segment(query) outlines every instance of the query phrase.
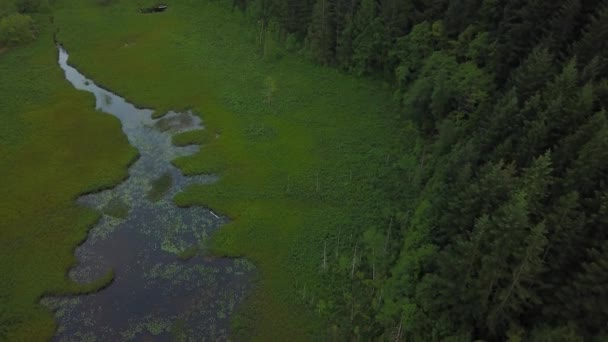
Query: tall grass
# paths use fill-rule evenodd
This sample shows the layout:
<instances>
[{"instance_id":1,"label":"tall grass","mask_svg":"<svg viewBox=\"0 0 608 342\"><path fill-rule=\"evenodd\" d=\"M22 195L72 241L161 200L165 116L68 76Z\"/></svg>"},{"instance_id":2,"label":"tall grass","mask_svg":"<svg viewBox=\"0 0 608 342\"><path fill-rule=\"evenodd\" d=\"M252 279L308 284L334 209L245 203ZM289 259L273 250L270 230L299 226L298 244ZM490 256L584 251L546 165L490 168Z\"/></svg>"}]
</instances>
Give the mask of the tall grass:
<instances>
[{"instance_id":1,"label":"tall grass","mask_svg":"<svg viewBox=\"0 0 608 342\"><path fill-rule=\"evenodd\" d=\"M17 341L47 341L53 334L55 326L52 314L37 303L43 294L90 292L111 281L112 274L86 287L69 281L65 273L74 262L73 250L86 236L87 231L98 218L97 212L77 206L75 200L79 194L109 187L126 177L126 166L137 155L121 132L119 121L108 115L94 111L94 99L89 95L75 90L64 80L62 72L57 65L57 51L51 35L55 28L43 20L39 20L41 36L33 43L6 51L0 57L0 176L2 187L0 194L0 305L0 340Z\"/></svg>"}]
</instances>

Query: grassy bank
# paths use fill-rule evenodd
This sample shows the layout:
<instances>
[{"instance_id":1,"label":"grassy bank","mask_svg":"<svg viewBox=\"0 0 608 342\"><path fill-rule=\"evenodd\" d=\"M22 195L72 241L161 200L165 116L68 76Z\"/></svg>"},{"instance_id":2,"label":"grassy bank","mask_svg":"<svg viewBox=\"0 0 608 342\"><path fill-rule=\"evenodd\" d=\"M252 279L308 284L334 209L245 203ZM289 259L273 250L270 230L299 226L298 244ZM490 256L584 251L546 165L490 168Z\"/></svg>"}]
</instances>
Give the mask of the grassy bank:
<instances>
[{"instance_id":1,"label":"grassy bank","mask_svg":"<svg viewBox=\"0 0 608 342\"><path fill-rule=\"evenodd\" d=\"M62 72L57 65L57 52L52 39L53 28L49 26L47 17L39 17L40 36L36 42L20 47L15 47L0 54L0 175L3 184L0 199L0 340L23 341L48 340L55 328L52 314L38 305L38 300L43 294L87 291L91 289L74 285L66 278L66 272L74 260L73 251L77 244L85 238L87 230L99 217L94 211L76 206L74 201L79 194L113 185L126 176L126 165L136 156L120 129L120 123L114 117L93 111L94 100L90 95L76 91L64 80Z\"/></svg>"},{"instance_id":2,"label":"grassy bank","mask_svg":"<svg viewBox=\"0 0 608 342\"><path fill-rule=\"evenodd\" d=\"M324 312L331 304L318 299L345 284L332 282L330 270L348 269L358 242L352 239L353 233L375 225L385 225L382 209L387 203L381 180L385 163L395 155L392 149L400 143L395 137L395 117L390 94L381 84L345 76L332 69L316 66L296 56L275 51L270 58L261 56L254 27L237 13L230 12L227 6L196 0L169 1L170 10L160 15L137 15L135 3L119 2L110 6L100 6L94 1L61 0L56 2L55 23L60 29L59 38L71 54L70 60L84 73L132 101L159 110L190 108L201 115L207 128L206 135L189 133L176 139L180 143L206 141L200 154L174 161L187 173L217 173L222 177L217 184L192 187L175 199L179 204L209 206L234 220L216 236L214 247L219 254L247 256L259 265L260 281L251 299L236 322L236 333L251 332L259 340L300 340L327 332L323 319ZM96 219L94 213L73 207L72 200L79 191L107 184L123 175L120 167L132 156L118 133L117 123L108 117L88 111L89 115L111 127L87 131L87 120L74 121L69 134L57 134L56 139L69 139L71 150L51 148L58 156L49 161L55 168L39 176L42 183L26 186L36 192L50 184L60 187L49 194L66 193L63 203L73 211L65 214L81 224L75 225L59 220L57 225L78 231L61 234L65 247L56 268L46 267L48 283L36 282L40 292L63 284L65 266L71 262L71 246L84 236L84 228ZM91 107L91 100L82 94L80 102L59 94L50 94L47 99L53 108L60 105ZM22 173L16 167L39 173L41 168L31 168L34 159L15 148L11 172ZM48 55L50 69L55 50L38 42L41 53L27 52L31 59ZM54 131L62 127L44 125L50 106L30 121ZM53 146L48 140L38 137L30 143L39 148ZM48 203L46 196L29 194L24 199ZM63 88L46 84L46 89L73 93L66 84ZM64 169L76 163L86 163L71 175ZM97 146L99 155L79 150L91 145ZM28 232L27 238L39 245L39 233ZM9 64L17 52L9 52L0 62ZM61 251L56 242L43 244L50 251ZM13 279L11 285L31 283L33 279ZM47 335L52 327L47 315L39 314L45 320ZM44 216L31 214L27 219L47 221ZM118 144L108 149L94 137L104 138L104 144ZM15 187L13 198L21 195L23 186ZM31 224L47 232L48 223ZM21 267L29 277L36 268ZM62 77L57 67L48 77ZM85 172L93 162L100 165L89 173ZM29 264L16 258L10 265ZM27 325L36 326L41 322L27 319ZM51 213L64 213L54 207L47 210ZM24 205L14 201L15 212ZM14 94L28 94L23 88ZM13 73L27 71L15 67ZM14 112L26 111L17 107Z\"/></svg>"}]
</instances>

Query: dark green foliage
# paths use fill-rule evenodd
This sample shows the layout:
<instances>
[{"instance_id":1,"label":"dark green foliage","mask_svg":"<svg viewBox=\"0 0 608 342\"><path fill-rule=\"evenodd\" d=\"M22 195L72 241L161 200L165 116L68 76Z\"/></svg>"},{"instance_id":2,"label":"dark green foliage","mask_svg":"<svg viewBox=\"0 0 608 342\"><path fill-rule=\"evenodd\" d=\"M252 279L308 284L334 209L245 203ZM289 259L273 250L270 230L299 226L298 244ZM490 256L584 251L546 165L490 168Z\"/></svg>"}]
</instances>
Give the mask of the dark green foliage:
<instances>
[{"instance_id":1,"label":"dark green foliage","mask_svg":"<svg viewBox=\"0 0 608 342\"><path fill-rule=\"evenodd\" d=\"M587 318L581 322L582 327L588 331L596 333L604 326L608 316L608 312L606 304L608 303L608 292L604 286L608 280L608 258L607 249L608 245L605 242L602 246L589 250L588 255L588 261L582 264L582 268L574 277L571 283L560 290L558 297L563 300L566 308L566 313L572 320L579 320L582 316Z\"/></svg>"},{"instance_id":2,"label":"dark green foliage","mask_svg":"<svg viewBox=\"0 0 608 342\"><path fill-rule=\"evenodd\" d=\"M12 14L0 19L0 46L13 46L29 42L35 39L35 35L33 27L33 21L30 16L21 14Z\"/></svg>"},{"instance_id":3,"label":"dark green foliage","mask_svg":"<svg viewBox=\"0 0 608 342\"><path fill-rule=\"evenodd\" d=\"M50 10L49 0L0 0L0 53L4 47L11 47L27 43L32 41L36 38L37 32L32 15L41 12Z\"/></svg>"},{"instance_id":4,"label":"dark green foliage","mask_svg":"<svg viewBox=\"0 0 608 342\"><path fill-rule=\"evenodd\" d=\"M15 3L16 8L19 13L34 13L39 11L44 8L48 7L48 0L16 0Z\"/></svg>"},{"instance_id":5,"label":"dark green foliage","mask_svg":"<svg viewBox=\"0 0 608 342\"><path fill-rule=\"evenodd\" d=\"M318 0L313 8L313 14L312 21L309 27L308 38L311 51L316 58L322 63L330 63L333 59L336 42L336 35L333 18L335 10L332 3L328 0Z\"/></svg>"},{"instance_id":6,"label":"dark green foliage","mask_svg":"<svg viewBox=\"0 0 608 342\"><path fill-rule=\"evenodd\" d=\"M387 227L373 227L352 232L357 240L331 283L339 287L321 300L332 336L390 340L494 340L579 341L606 336L608 298L605 291L608 212L608 129L605 108L608 104L608 4L598 0L465 0L449 1L381 0L319 0L307 5L309 15L281 28L291 33L307 32L308 52L317 60L358 74L379 75L395 86L395 98L403 108L404 135L410 135L412 121L423 135L414 146L408 146L419 158L399 157L386 165L397 170L390 179L378 181L393 194L386 217L401 217Z\"/></svg>"}]
</instances>

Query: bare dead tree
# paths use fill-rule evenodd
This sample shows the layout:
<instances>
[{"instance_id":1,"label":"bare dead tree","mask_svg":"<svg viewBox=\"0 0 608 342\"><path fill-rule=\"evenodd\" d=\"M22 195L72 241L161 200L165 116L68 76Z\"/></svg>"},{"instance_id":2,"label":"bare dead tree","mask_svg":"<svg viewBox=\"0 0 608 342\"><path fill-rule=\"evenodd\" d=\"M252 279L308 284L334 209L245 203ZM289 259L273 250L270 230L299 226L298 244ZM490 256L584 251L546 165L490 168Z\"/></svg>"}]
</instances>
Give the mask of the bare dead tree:
<instances>
[{"instance_id":1,"label":"bare dead tree","mask_svg":"<svg viewBox=\"0 0 608 342\"><path fill-rule=\"evenodd\" d=\"M327 267L327 256L326 252L327 242L326 240L324 243L323 257L323 261L322 268L324 272L326 271Z\"/></svg>"},{"instance_id":2,"label":"bare dead tree","mask_svg":"<svg viewBox=\"0 0 608 342\"><path fill-rule=\"evenodd\" d=\"M393 222L393 216L391 216L388 227L387 232L384 249L384 253L386 254L388 250L388 246L390 239L391 230Z\"/></svg>"},{"instance_id":3,"label":"bare dead tree","mask_svg":"<svg viewBox=\"0 0 608 342\"><path fill-rule=\"evenodd\" d=\"M352 262L351 274L351 278L354 278L354 275L357 257L357 245L355 245L355 247Z\"/></svg>"}]
</instances>

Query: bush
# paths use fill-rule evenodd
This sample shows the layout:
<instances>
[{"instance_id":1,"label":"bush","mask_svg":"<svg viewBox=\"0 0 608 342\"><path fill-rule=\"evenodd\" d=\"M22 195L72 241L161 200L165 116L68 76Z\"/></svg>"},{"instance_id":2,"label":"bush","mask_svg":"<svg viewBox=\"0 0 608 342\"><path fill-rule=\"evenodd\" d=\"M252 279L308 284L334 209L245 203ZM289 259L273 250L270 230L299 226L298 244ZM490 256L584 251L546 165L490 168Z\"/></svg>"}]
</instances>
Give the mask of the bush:
<instances>
[{"instance_id":1,"label":"bush","mask_svg":"<svg viewBox=\"0 0 608 342\"><path fill-rule=\"evenodd\" d=\"M13 14L0 19L0 45L11 46L17 45L33 41L35 37L32 18L30 16L21 14Z\"/></svg>"},{"instance_id":2,"label":"bush","mask_svg":"<svg viewBox=\"0 0 608 342\"><path fill-rule=\"evenodd\" d=\"M297 39L295 35L290 33L289 33L285 41L285 47L287 51L292 52L296 52L299 48L299 44Z\"/></svg>"},{"instance_id":3,"label":"bush","mask_svg":"<svg viewBox=\"0 0 608 342\"><path fill-rule=\"evenodd\" d=\"M34 13L40 11L42 7L47 6L48 8L48 1L46 0L17 0L15 3L16 8L19 13Z\"/></svg>"},{"instance_id":4,"label":"bush","mask_svg":"<svg viewBox=\"0 0 608 342\"><path fill-rule=\"evenodd\" d=\"M19 14L12 14L0 19L0 45L16 45L29 42L35 40L34 21L29 15Z\"/></svg>"}]
</instances>

